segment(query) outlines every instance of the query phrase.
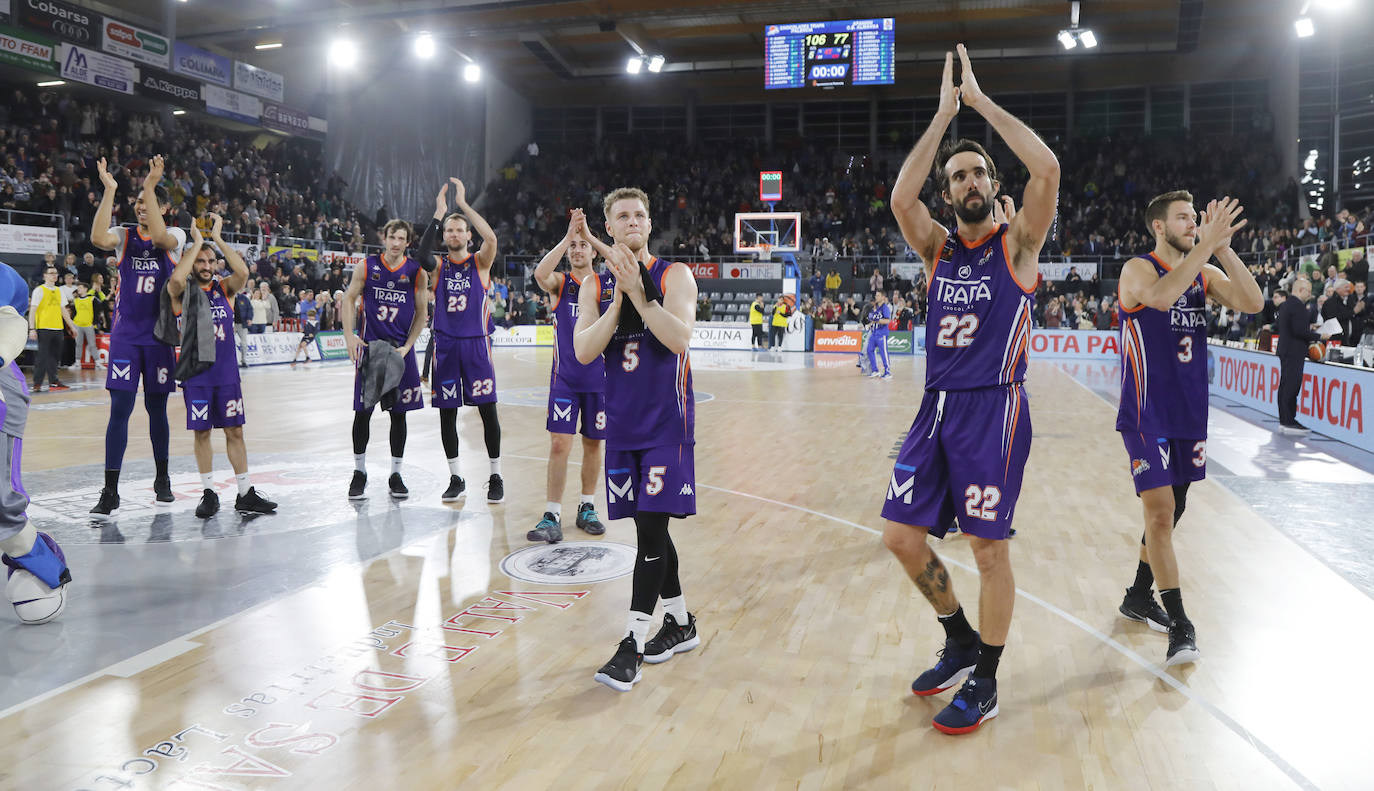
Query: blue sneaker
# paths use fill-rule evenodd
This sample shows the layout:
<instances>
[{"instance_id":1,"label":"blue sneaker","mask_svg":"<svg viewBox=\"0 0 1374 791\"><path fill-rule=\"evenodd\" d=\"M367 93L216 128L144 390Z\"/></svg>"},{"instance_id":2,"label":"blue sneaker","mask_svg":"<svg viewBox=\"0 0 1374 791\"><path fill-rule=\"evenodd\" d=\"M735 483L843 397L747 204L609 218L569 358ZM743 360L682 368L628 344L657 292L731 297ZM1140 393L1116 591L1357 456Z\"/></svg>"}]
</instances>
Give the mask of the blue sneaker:
<instances>
[{"instance_id":1,"label":"blue sneaker","mask_svg":"<svg viewBox=\"0 0 1374 791\"><path fill-rule=\"evenodd\" d=\"M912 684L912 692L919 696L928 696L940 693L956 685L969 675L977 663L979 652L978 636L975 631L973 642L967 647L960 647L953 639L947 639L944 649L937 653L938 661L934 667L922 673Z\"/></svg>"},{"instance_id":2,"label":"blue sneaker","mask_svg":"<svg viewBox=\"0 0 1374 791\"><path fill-rule=\"evenodd\" d=\"M63 585L71 582L71 574L66 564L64 555L59 545L47 533L39 532L31 550L24 555L13 558L7 555L0 556L8 570L7 577L12 575L16 568L23 568L31 573L50 588L55 590Z\"/></svg>"},{"instance_id":3,"label":"blue sneaker","mask_svg":"<svg viewBox=\"0 0 1374 791\"><path fill-rule=\"evenodd\" d=\"M995 717L999 713L997 699L996 680L969 677L949 705L934 717L932 723L936 729L946 734L957 735L975 731L985 720Z\"/></svg>"},{"instance_id":4,"label":"blue sneaker","mask_svg":"<svg viewBox=\"0 0 1374 791\"><path fill-rule=\"evenodd\" d=\"M560 521L552 512L545 512L535 528L526 534L527 540L534 542L544 541L550 544L557 543L563 539Z\"/></svg>"}]
</instances>

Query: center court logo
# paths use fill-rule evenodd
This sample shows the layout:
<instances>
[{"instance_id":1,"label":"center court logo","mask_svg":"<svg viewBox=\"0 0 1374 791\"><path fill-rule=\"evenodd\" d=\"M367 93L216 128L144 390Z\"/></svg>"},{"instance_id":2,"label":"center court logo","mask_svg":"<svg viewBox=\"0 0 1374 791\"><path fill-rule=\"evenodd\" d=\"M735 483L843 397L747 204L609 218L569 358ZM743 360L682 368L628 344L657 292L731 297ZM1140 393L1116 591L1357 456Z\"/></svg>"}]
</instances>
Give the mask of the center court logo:
<instances>
[{"instance_id":1,"label":"center court logo","mask_svg":"<svg viewBox=\"0 0 1374 791\"><path fill-rule=\"evenodd\" d=\"M635 547L607 541L591 542L565 542L553 545L537 546L520 550L505 557L500 564L501 572L512 578L530 583L555 585L603 582L626 576L633 571L636 553Z\"/></svg>"}]
</instances>

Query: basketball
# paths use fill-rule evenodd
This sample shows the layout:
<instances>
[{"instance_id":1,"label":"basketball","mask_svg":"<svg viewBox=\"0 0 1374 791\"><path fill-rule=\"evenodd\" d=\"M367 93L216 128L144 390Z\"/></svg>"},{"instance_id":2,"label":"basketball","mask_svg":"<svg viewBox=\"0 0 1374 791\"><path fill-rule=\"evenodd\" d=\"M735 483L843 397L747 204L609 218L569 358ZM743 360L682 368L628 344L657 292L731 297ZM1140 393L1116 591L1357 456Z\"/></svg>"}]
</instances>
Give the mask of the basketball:
<instances>
[{"instance_id":1,"label":"basketball","mask_svg":"<svg viewBox=\"0 0 1374 791\"><path fill-rule=\"evenodd\" d=\"M1314 342L1308 345L1308 358L1315 362L1319 362L1323 360L1326 352L1326 345L1321 342Z\"/></svg>"},{"instance_id":2,"label":"basketball","mask_svg":"<svg viewBox=\"0 0 1374 791\"><path fill-rule=\"evenodd\" d=\"M65 607L65 585L55 590L50 588L27 570L17 568L12 570L6 585L6 593L23 623L33 625L45 623L59 615Z\"/></svg>"}]
</instances>

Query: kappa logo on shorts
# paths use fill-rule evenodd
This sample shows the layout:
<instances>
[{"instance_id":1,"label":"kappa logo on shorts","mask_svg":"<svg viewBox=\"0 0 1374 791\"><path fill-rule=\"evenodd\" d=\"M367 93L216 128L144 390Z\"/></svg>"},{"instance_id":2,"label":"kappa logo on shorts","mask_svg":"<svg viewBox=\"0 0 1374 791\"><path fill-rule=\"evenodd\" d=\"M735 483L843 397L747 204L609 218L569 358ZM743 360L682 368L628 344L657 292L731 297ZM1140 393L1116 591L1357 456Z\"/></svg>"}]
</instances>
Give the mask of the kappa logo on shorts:
<instances>
[{"instance_id":1,"label":"kappa logo on shorts","mask_svg":"<svg viewBox=\"0 0 1374 791\"><path fill-rule=\"evenodd\" d=\"M907 465L896 464L895 469L913 473L905 482L899 482L895 470L891 476L887 499L891 500L901 497L904 504L912 504L914 492L914 473L915 468Z\"/></svg>"},{"instance_id":2,"label":"kappa logo on shorts","mask_svg":"<svg viewBox=\"0 0 1374 791\"><path fill-rule=\"evenodd\" d=\"M679 493L679 495L694 495L694 493L691 484L684 484L682 488Z\"/></svg>"},{"instance_id":3,"label":"kappa logo on shorts","mask_svg":"<svg viewBox=\"0 0 1374 791\"><path fill-rule=\"evenodd\" d=\"M553 406L553 411L555 420L572 420L572 405L570 404L565 407L560 407L556 402Z\"/></svg>"},{"instance_id":4,"label":"kappa logo on shorts","mask_svg":"<svg viewBox=\"0 0 1374 791\"><path fill-rule=\"evenodd\" d=\"M635 494L633 488L634 481L633 476L627 476L623 484L617 484L614 479L608 477L608 487L607 491L608 505L616 502L618 498L630 501L635 501Z\"/></svg>"},{"instance_id":5,"label":"kappa logo on shorts","mask_svg":"<svg viewBox=\"0 0 1374 791\"><path fill-rule=\"evenodd\" d=\"M130 380L131 366L127 361L112 362L110 370L113 378L116 379ZM121 362L125 363L122 365L118 364Z\"/></svg>"},{"instance_id":6,"label":"kappa logo on shorts","mask_svg":"<svg viewBox=\"0 0 1374 791\"><path fill-rule=\"evenodd\" d=\"M1137 477L1151 468L1148 462L1143 459L1132 459L1131 467L1133 476Z\"/></svg>"}]
</instances>

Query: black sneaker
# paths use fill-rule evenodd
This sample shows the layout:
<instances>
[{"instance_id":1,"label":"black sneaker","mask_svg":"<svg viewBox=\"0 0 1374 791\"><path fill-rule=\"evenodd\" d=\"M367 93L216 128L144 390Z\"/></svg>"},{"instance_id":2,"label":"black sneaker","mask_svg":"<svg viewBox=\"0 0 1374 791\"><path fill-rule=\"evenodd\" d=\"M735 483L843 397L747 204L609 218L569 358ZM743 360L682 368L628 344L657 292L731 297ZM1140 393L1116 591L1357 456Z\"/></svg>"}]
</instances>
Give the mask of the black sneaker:
<instances>
[{"instance_id":1,"label":"black sneaker","mask_svg":"<svg viewBox=\"0 0 1374 791\"><path fill-rule=\"evenodd\" d=\"M195 516L202 518L207 518L217 513L220 507L219 497L215 491L209 488L205 489L202 497L195 510Z\"/></svg>"},{"instance_id":2,"label":"black sneaker","mask_svg":"<svg viewBox=\"0 0 1374 791\"><path fill-rule=\"evenodd\" d=\"M590 535L601 535L605 533L605 527L598 518L593 503L581 503L578 508L575 525Z\"/></svg>"},{"instance_id":3,"label":"black sneaker","mask_svg":"<svg viewBox=\"0 0 1374 791\"><path fill-rule=\"evenodd\" d=\"M352 477L348 493L348 499L353 500L367 499L366 490L367 474L360 470L355 470Z\"/></svg>"},{"instance_id":4,"label":"black sneaker","mask_svg":"<svg viewBox=\"0 0 1374 791\"><path fill-rule=\"evenodd\" d=\"M461 476L455 475L451 475L448 487L441 496L441 502L455 502L462 498L466 489L466 485L464 480Z\"/></svg>"},{"instance_id":5,"label":"black sneaker","mask_svg":"<svg viewBox=\"0 0 1374 791\"><path fill-rule=\"evenodd\" d=\"M560 520L551 512L545 512L535 528L528 532L526 536L527 540L535 542L543 541L552 544L557 543L563 539Z\"/></svg>"},{"instance_id":6,"label":"black sneaker","mask_svg":"<svg viewBox=\"0 0 1374 791\"><path fill-rule=\"evenodd\" d=\"M504 499L504 486L502 478L500 474L493 473L489 479L487 495L487 503L501 503Z\"/></svg>"},{"instance_id":7,"label":"black sneaker","mask_svg":"<svg viewBox=\"0 0 1374 791\"><path fill-rule=\"evenodd\" d=\"M157 504L163 505L172 503L176 500L173 494L169 478L159 478L154 481L155 500Z\"/></svg>"},{"instance_id":8,"label":"black sneaker","mask_svg":"<svg viewBox=\"0 0 1374 791\"><path fill-rule=\"evenodd\" d=\"M1195 632L1193 624L1189 620L1178 619L1171 623L1168 631L1169 637L1169 644L1166 659L1166 666L1171 666L1195 662L1202 657L1195 641Z\"/></svg>"},{"instance_id":9,"label":"black sneaker","mask_svg":"<svg viewBox=\"0 0 1374 791\"><path fill-rule=\"evenodd\" d=\"M390 495L393 499L400 500L407 499L409 494L408 488L404 484L400 475L398 472L393 472L388 479L388 484Z\"/></svg>"},{"instance_id":10,"label":"black sneaker","mask_svg":"<svg viewBox=\"0 0 1374 791\"><path fill-rule=\"evenodd\" d=\"M947 690L967 678L976 666L980 651L977 631L967 646L962 646L952 638L946 640L944 649L936 653L938 660L935 666L925 671L914 680L911 686L913 694L920 696L931 696Z\"/></svg>"},{"instance_id":11,"label":"black sneaker","mask_svg":"<svg viewBox=\"0 0 1374 791\"><path fill-rule=\"evenodd\" d=\"M648 663L659 663L667 661L676 653L684 653L700 645L695 616L688 612L688 624L679 626L672 614L665 612L663 624L658 633L645 643L644 661Z\"/></svg>"},{"instance_id":12,"label":"black sneaker","mask_svg":"<svg viewBox=\"0 0 1374 791\"><path fill-rule=\"evenodd\" d=\"M634 684L641 680L641 667L644 655L637 651L634 636L630 633L620 642L614 655L594 676L594 680L618 691L627 692L631 690Z\"/></svg>"},{"instance_id":13,"label":"black sneaker","mask_svg":"<svg viewBox=\"0 0 1374 791\"><path fill-rule=\"evenodd\" d=\"M102 488L100 496L97 505L89 512L97 517L109 517L114 515L118 510L120 506L120 497L115 489Z\"/></svg>"},{"instance_id":14,"label":"black sneaker","mask_svg":"<svg viewBox=\"0 0 1374 791\"><path fill-rule=\"evenodd\" d=\"M240 513L248 513L271 514L275 512L278 504L264 498L257 492L255 487L251 487L246 493L237 495L235 503L235 510Z\"/></svg>"},{"instance_id":15,"label":"black sneaker","mask_svg":"<svg viewBox=\"0 0 1374 791\"><path fill-rule=\"evenodd\" d=\"M1159 632L1168 632L1170 620L1166 612L1158 603L1151 592L1147 591L1143 596L1136 595L1129 587L1119 609L1119 613L1128 620L1146 623L1150 629Z\"/></svg>"},{"instance_id":16,"label":"black sneaker","mask_svg":"<svg viewBox=\"0 0 1374 791\"><path fill-rule=\"evenodd\" d=\"M937 730L950 735L958 735L974 731L986 720L997 716L999 712L996 680L977 678L969 676L948 706L934 717L932 723Z\"/></svg>"}]
</instances>

